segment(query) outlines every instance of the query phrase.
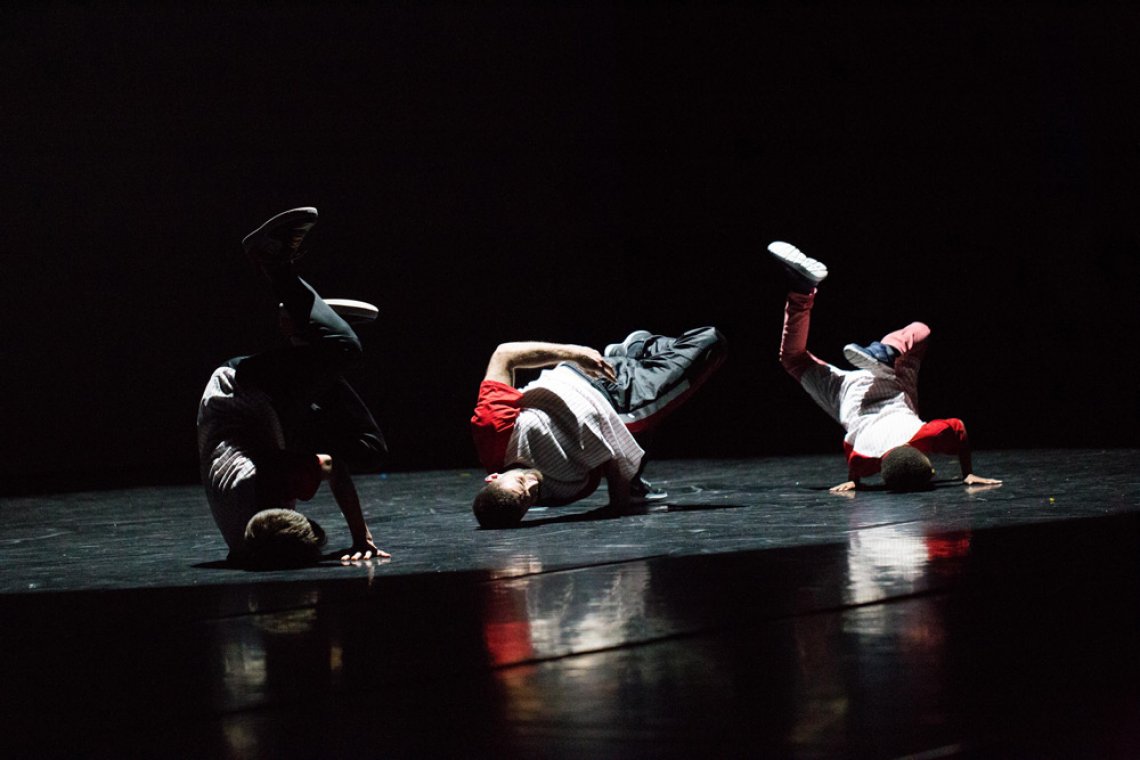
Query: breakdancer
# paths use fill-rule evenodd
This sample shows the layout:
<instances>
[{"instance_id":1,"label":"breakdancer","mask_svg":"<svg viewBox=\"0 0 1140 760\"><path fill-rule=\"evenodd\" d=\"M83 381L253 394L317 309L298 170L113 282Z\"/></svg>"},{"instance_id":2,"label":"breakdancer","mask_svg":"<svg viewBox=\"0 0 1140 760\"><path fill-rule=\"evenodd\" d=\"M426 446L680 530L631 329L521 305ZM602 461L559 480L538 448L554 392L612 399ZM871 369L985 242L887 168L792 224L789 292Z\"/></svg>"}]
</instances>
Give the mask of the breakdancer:
<instances>
[{"instance_id":1,"label":"breakdancer","mask_svg":"<svg viewBox=\"0 0 1140 760\"><path fill-rule=\"evenodd\" d=\"M675 338L635 330L621 344L610 344L603 354L587 346L538 342L501 343L492 354L480 389L471 425L480 461L489 474L474 503L474 513L482 527L508 527L517 524L532 505L564 505L589 496L605 478L611 511L622 513L654 496L652 488L640 477L646 460L642 445L668 414L678 407L720 366L726 355L726 340L714 327L693 329ZM538 378L520 390L516 387L515 370L545 368Z\"/></svg>"},{"instance_id":2,"label":"breakdancer","mask_svg":"<svg viewBox=\"0 0 1140 760\"><path fill-rule=\"evenodd\" d=\"M279 321L289 344L251 356L231 359L214 371L200 401L197 420L201 476L214 519L230 549L230 560L250 566L295 566L319 561L326 536L318 524L295 510L296 501L311 500L321 483L326 480L351 533L351 548L341 557L342 562L390 556L377 547L364 518L349 470L376 471L388 449L373 417L341 374L361 357L361 343L349 324L294 272L294 263L302 254L301 243L318 218L316 208L295 208L274 216L243 239L243 247L268 280L280 307ZM375 312L362 302L339 302L342 311L354 318L375 317Z\"/></svg>"},{"instance_id":3,"label":"breakdancer","mask_svg":"<svg viewBox=\"0 0 1140 760\"><path fill-rule=\"evenodd\" d=\"M784 369L803 386L812 399L846 430L844 443L848 464L848 481L829 489L835 493L856 490L861 479L882 471L883 482L889 490L907 491L928 488L935 472L928 455L937 453L957 455L964 484L998 484L1002 481L973 474L970 446L965 427L960 419L939 419L926 422L918 417L917 376L931 330L922 322L914 322L866 346L851 343L844 347L844 355L858 370L842 370L819 359L806 349L810 319L818 285L827 275L826 266L785 242L775 241L767 249L785 268L790 279L779 359Z\"/></svg>"}]
</instances>

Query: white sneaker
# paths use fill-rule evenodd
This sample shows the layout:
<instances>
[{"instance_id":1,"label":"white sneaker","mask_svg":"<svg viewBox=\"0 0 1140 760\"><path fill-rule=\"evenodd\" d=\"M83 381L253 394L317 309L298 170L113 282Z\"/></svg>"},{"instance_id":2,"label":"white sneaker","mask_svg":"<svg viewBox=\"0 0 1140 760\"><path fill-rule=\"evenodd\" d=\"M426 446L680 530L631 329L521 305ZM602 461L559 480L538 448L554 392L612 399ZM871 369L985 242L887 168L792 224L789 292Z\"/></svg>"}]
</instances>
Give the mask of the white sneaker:
<instances>
[{"instance_id":1,"label":"white sneaker","mask_svg":"<svg viewBox=\"0 0 1140 760\"><path fill-rule=\"evenodd\" d=\"M374 321L380 312L377 307L367 302L349 299L326 298L325 302L333 311L350 324L357 324Z\"/></svg>"},{"instance_id":2,"label":"white sneaker","mask_svg":"<svg viewBox=\"0 0 1140 760\"><path fill-rule=\"evenodd\" d=\"M821 262L805 255L796 247L786 242L774 241L768 245L768 251L788 269L790 273L814 287L824 280L828 274L827 267Z\"/></svg>"}]
</instances>

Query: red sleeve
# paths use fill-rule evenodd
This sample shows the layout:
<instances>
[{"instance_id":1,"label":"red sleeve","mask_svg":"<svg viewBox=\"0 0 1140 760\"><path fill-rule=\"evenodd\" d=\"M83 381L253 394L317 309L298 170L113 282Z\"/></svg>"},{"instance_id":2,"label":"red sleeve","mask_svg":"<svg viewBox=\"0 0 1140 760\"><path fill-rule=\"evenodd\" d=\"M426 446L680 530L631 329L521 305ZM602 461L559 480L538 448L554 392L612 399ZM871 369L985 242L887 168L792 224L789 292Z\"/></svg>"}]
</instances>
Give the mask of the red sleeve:
<instances>
[{"instance_id":1,"label":"red sleeve","mask_svg":"<svg viewBox=\"0 0 1140 760\"><path fill-rule=\"evenodd\" d=\"M314 496L321 483L321 471L319 461L315 453L279 450L257 460L257 477L255 482L256 500L260 508L267 508L277 506L284 501L294 499L306 502Z\"/></svg>"},{"instance_id":2,"label":"red sleeve","mask_svg":"<svg viewBox=\"0 0 1140 760\"><path fill-rule=\"evenodd\" d=\"M288 472L288 488L290 497L303 501L308 501L314 496L321 483L321 471L319 459L315 454L300 454L291 462Z\"/></svg>"},{"instance_id":3,"label":"red sleeve","mask_svg":"<svg viewBox=\"0 0 1140 760\"><path fill-rule=\"evenodd\" d=\"M957 454L969 445L965 427L962 421L956 418L933 420L924 424L908 443L917 449L925 453Z\"/></svg>"},{"instance_id":4,"label":"red sleeve","mask_svg":"<svg viewBox=\"0 0 1140 760\"><path fill-rule=\"evenodd\" d=\"M850 443L844 442L844 446L847 457L848 465L848 474L849 480L858 480L862 478L871 476L879 472L881 468L881 459L877 457L869 457L856 453Z\"/></svg>"},{"instance_id":5,"label":"red sleeve","mask_svg":"<svg viewBox=\"0 0 1140 760\"><path fill-rule=\"evenodd\" d=\"M521 391L507 384L492 380L484 380L480 385L478 397L471 423L474 442L481 463L488 472L499 472L505 464L506 448L515 425L516 419L520 411L522 395Z\"/></svg>"}]
</instances>

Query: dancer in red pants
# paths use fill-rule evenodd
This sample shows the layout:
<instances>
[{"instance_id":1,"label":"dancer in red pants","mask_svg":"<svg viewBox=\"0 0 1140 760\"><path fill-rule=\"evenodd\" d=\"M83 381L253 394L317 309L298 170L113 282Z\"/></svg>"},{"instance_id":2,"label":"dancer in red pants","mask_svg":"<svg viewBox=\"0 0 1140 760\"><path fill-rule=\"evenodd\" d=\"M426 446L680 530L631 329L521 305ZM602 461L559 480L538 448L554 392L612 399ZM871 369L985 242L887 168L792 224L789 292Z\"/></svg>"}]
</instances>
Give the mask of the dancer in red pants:
<instances>
[{"instance_id":1,"label":"dancer in red pants","mask_svg":"<svg viewBox=\"0 0 1140 760\"><path fill-rule=\"evenodd\" d=\"M928 344L930 328L916 321L866 346L847 344L843 354L858 370L843 370L823 361L807 350L811 312L819 283L828 275L824 263L808 257L792 244L778 241L769 244L769 251L787 270L790 289L786 302L780 361L783 367L805 390L811 398L846 430L844 443L848 464L848 480L830 489L835 492L855 490L861 479L882 471L884 483L889 489L902 491L928 488L935 471L928 456L935 453L957 455L964 483L995 485L1002 481L974 475L969 441L964 423L956 418L923 421L918 414L917 375Z\"/></svg>"}]
</instances>

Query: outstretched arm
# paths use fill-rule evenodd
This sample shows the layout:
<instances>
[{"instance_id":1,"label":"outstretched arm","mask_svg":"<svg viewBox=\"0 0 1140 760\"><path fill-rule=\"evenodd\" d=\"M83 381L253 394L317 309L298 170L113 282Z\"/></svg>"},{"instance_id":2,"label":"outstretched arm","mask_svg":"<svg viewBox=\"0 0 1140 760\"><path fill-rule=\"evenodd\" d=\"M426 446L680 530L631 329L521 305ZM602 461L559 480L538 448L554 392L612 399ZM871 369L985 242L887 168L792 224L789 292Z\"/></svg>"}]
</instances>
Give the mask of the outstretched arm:
<instances>
[{"instance_id":1,"label":"outstretched arm","mask_svg":"<svg viewBox=\"0 0 1140 760\"><path fill-rule=\"evenodd\" d=\"M328 455L318 453L323 475L328 481L335 500L345 519L352 538L352 546L348 553L341 557L342 562L373 558L388 558L390 554L378 548L364 519L357 491L346 466L340 460L335 461Z\"/></svg>"},{"instance_id":2,"label":"outstretched arm","mask_svg":"<svg viewBox=\"0 0 1140 760\"><path fill-rule=\"evenodd\" d=\"M830 488L829 491L833 493L839 493L852 491L857 489L859 484L859 478L853 478L853 479L837 485Z\"/></svg>"},{"instance_id":3,"label":"outstretched arm","mask_svg":"<svg viewBox=\"0 0 1140 760\"><path fill-rule=\"evenodd\" d=\"M505 343L498 346L490 359L484 379L514 385L514 374L516 369L538 368L552 366L563 361L572 361L593 377L601 377L613 381L615 377L614 368L594 349L576 344L561 344L529 341Z\"/></svg>"},{"instance_id":4,"label":"outstretched arm","mask_svg":"<svg viewBox=\"0 0 1140 760\"><path fill-rule=\"evenodd\" d=\"M1001 485L1001 480L979 476L973 473L971 446L963 423L959 432L958 453L958 458L964 485Z\"/></svg>"},{"instance_id":5,"label":"outstretched arm","mask_svg":"<svg viewBox=\"0 0 1140 760\"><path fill-rule=\"evenodd\" d=\"M630 512L631 504L631 480L622 475L620 465L614 460L610 460L603 465L603 474L606 480L609 499L609 508L619 513Z\"/></svg>"}]
</instances>

